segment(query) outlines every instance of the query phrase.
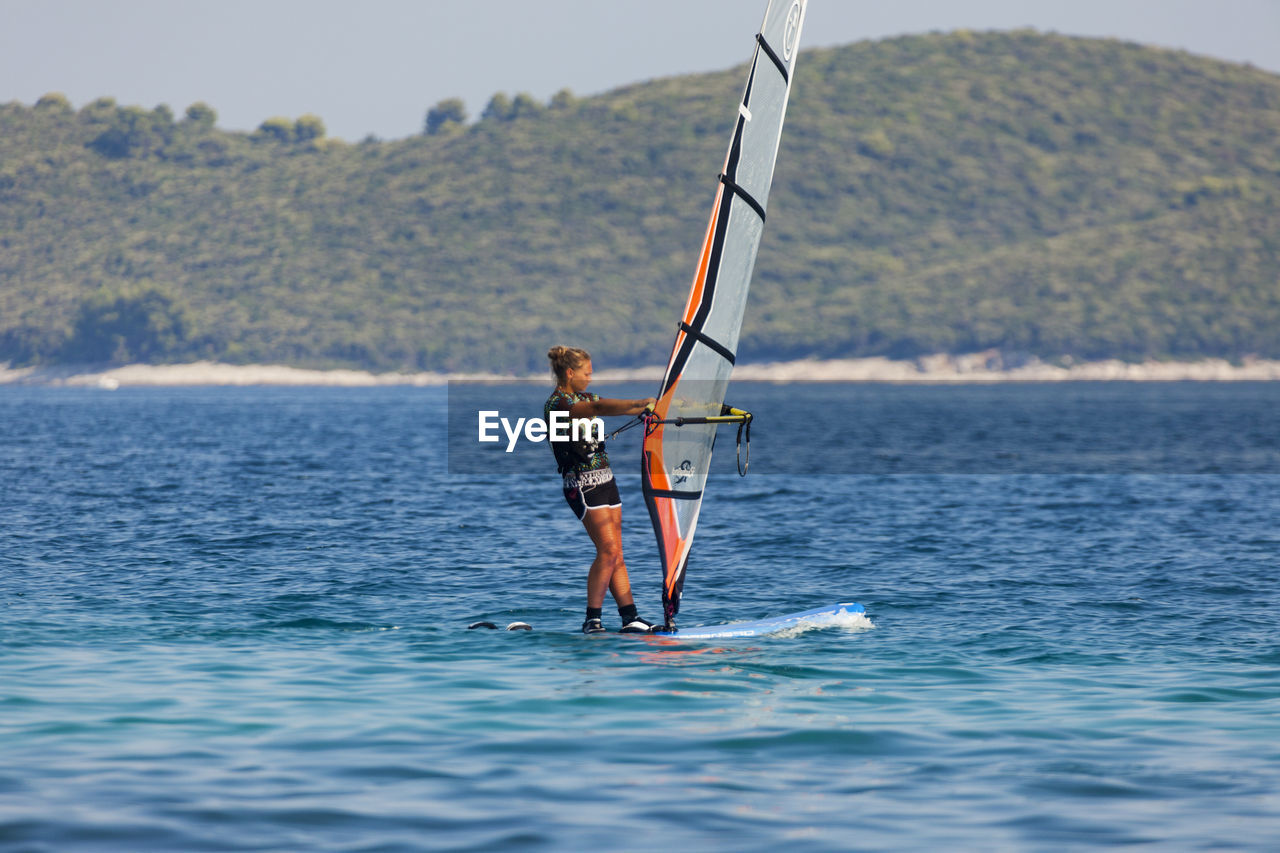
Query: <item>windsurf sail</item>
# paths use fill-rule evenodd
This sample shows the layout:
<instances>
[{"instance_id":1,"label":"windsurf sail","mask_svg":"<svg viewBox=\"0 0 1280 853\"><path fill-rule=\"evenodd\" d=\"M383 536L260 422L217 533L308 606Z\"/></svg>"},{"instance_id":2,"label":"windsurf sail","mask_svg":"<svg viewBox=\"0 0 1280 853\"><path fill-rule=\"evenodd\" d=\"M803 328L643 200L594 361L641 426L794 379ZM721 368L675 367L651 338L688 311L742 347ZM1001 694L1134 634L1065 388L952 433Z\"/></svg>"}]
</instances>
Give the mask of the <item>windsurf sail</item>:
<instances>
[{"instance_id":1,"label":"windsurf sail","mask_svg":"<svg viewBox=\"0 0 1280 853\"><path fill-rule=\"evenodd\" d=\"M656 534L662 566L664 615L667 629L673 631L719 423L749 424L750 414L723 404L735 358L748 290L766 215L768 198L793 76L807 0L770 0L756 43L724 166L718 181L709 223L686 305L642 447L642 488Z\"/></svg>"}]
</instances>

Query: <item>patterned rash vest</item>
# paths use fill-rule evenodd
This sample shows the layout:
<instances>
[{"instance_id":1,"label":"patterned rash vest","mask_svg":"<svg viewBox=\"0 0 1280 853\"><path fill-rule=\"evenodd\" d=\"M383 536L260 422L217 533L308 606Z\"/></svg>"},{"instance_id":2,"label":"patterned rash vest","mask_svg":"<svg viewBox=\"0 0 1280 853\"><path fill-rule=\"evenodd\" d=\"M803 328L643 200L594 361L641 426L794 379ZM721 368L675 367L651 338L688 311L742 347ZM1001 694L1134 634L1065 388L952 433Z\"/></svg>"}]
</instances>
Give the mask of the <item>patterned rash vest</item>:
<instances>
[{"instance_id":1,"label":"patterned rash vest","mask_svg":"<svg viewBox=\"0 0 1280 853\"><path fill-rule=\"evenodd\" d=\"M549 441L560 475L577 474L609 467L609 461L605 449L605 442L593 440L585 436L578 441ZM550 416L552 411L557 410L568 412L575 403L583 401L596 401L600 399L599 395L589 392L567 392L557 388L544 404L544 415L550 427ZM584 431L588 436L590 431Z\"/></svg>"}]
</instances>

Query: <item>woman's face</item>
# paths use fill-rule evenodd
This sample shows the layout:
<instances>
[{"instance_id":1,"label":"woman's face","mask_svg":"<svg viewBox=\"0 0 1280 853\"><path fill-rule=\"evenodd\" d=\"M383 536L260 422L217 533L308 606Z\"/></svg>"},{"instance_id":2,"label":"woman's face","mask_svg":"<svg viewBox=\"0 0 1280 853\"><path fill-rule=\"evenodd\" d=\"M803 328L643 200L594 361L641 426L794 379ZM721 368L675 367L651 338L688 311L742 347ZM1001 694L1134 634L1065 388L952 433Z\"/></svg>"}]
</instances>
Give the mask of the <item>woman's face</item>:
<instances>
[{"instance_id":1,"label":"woman's face","mask_svg":"<svg viewBox=\"0 0 1280 853\"><path fill-rule=\"evenodd\" d=\"M566 372L569 386L572 391L576 393L582 393L587 389L592 377L592 362L586 359L578 368L569 368Z\"/></svg>"}]
</instances>

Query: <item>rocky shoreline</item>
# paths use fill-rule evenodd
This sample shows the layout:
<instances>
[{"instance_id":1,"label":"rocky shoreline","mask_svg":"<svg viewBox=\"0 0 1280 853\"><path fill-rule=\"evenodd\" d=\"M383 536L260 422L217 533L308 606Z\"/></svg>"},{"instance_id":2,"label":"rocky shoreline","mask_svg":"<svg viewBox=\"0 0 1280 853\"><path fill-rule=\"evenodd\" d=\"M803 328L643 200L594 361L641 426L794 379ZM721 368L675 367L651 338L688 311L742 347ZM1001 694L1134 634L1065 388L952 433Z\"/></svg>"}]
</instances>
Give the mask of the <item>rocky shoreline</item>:
<instances>
[{"instance_id":1,"label":"rocky shoreline","mask_svg":"<svg viewBox=\"0 0 1280 853\"><path fill-rule=\"evenodd\" d=\"M969 382L1146 381L1280 381L1280 360L1246 359L1237 364L1218 359L1189 362L1155 362L1132 363L1115 360L1056 365L1032 359L1010 364L997 353L990 352L956 356L938 355L904 361L876 358L796 361L737 365L734 379L772 381L913 382L936 383ZM463 374L421 373L374 373L356 370L314 370L275 365L233 365L209 362L171 365L131 365L118 367L0 368L0 384L100 388L206 386L320 386L335 387L432 386L460 380L545 380L546 376L520 376L485 373ZM663 372L659 365L640 368L597 370L596 381L658 380Z\"/></svg>"}]
</instances>

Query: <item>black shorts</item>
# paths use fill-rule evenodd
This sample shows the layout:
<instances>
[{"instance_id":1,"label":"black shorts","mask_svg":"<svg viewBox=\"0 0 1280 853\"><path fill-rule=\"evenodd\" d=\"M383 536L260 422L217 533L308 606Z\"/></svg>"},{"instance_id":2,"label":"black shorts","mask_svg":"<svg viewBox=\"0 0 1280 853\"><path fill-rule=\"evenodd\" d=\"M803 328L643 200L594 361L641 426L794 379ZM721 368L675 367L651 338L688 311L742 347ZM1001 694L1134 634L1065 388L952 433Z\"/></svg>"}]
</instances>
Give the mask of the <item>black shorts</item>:
<instances>
[{"instance_id":1,"label":"black shorts","mask_svg":"<svg viewBox=\"0 0 1280 853\"><path fill-rule=\"evenodd\" d=\"M611 470L607 468L575 475L565 475L564 480L564 498L580 521L584 519L587 511L592 509L620 507L621 501L616 482Z\"/></svg>"}]
</instances>

